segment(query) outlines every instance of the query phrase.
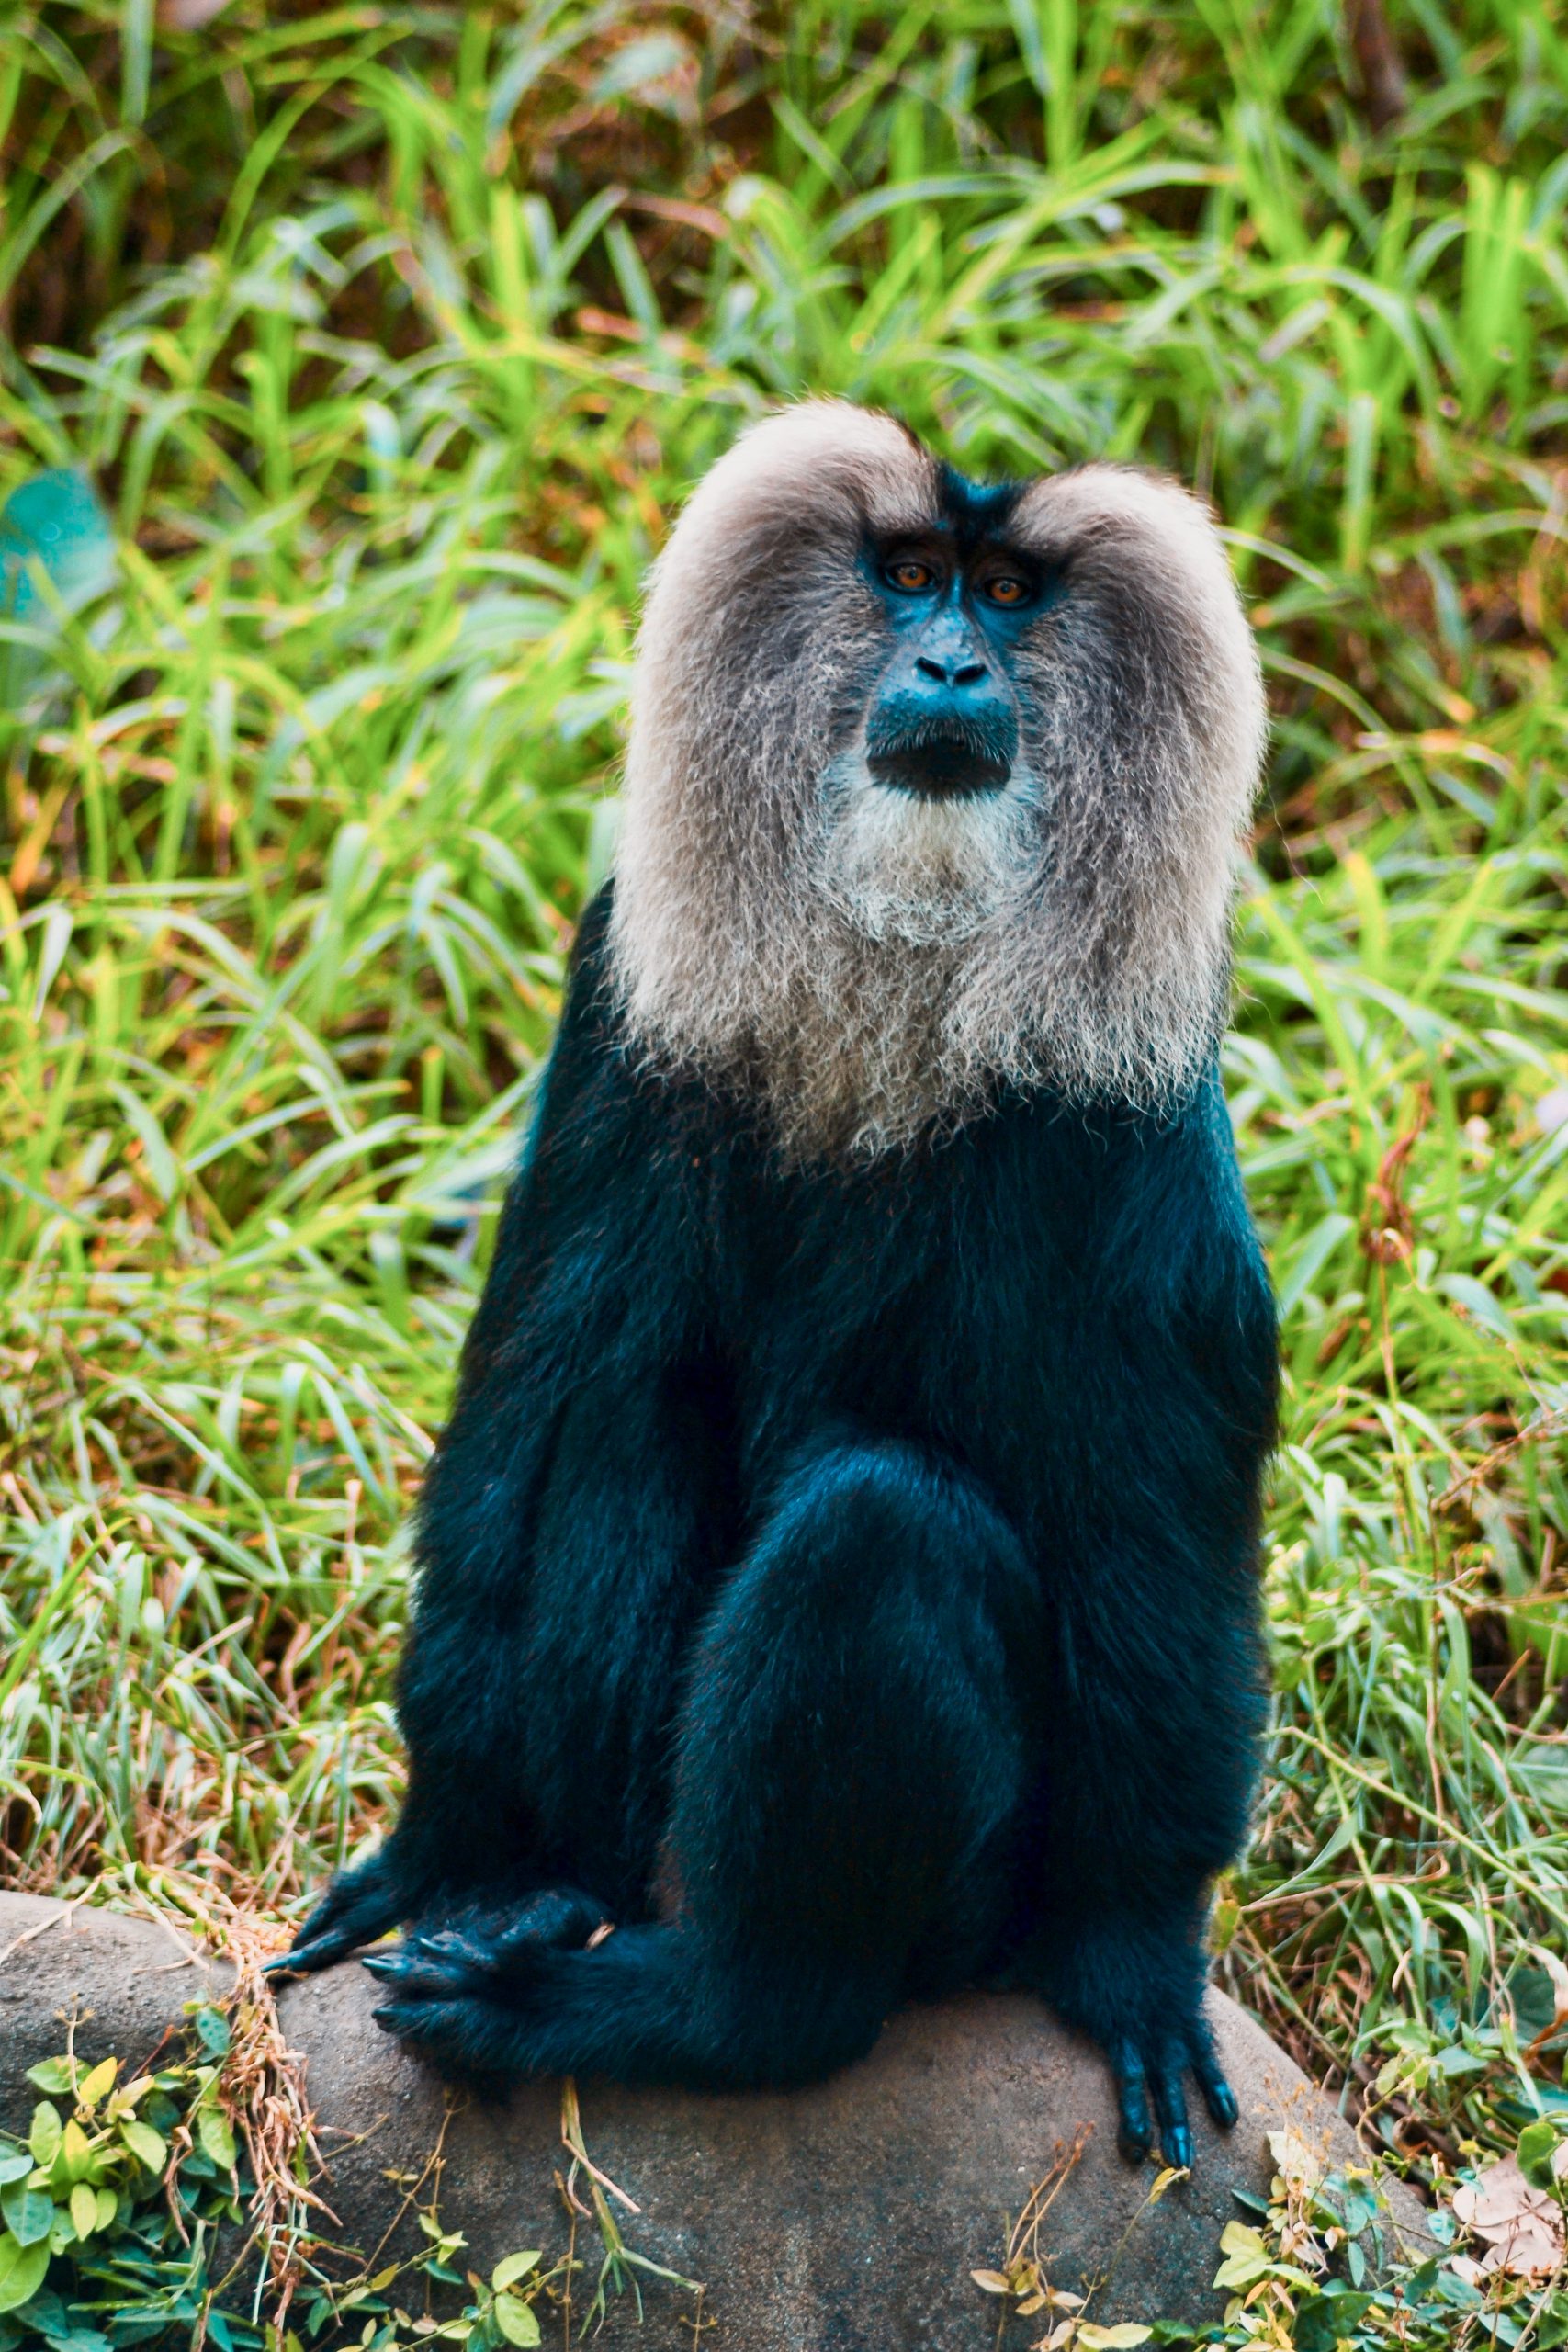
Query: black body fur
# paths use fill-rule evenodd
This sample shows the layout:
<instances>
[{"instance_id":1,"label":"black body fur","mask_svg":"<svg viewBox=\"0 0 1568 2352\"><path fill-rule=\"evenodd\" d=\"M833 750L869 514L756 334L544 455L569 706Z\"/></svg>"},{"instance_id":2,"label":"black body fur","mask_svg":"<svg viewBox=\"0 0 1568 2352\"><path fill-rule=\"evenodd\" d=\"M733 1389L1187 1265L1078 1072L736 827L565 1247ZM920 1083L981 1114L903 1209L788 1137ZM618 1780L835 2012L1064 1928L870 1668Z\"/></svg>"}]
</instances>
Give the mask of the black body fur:
<instances>
[{"instance_id":1,"label":"black body fur","mask_svg":"<svg viewBox=\"0 0 1568 2352\"><path fill-rule=\"evenodd\" d=\"M412 1773L405 1812L383 1853L334 1883L289 1962L317 1967L404 1921L420 1931L376 1964L391 1984L387 2023L449 2064L489 2075L573 2071L718 2086L806 2081L868 2050L891 2006L978 1981L1032 1985L1108 2048L1122 2084L1124 2145L1190 2155L1179 2076L1190 2064L1221 2120L1235 2118L1200 2018L1206 1883L1243 1839L1263 1699L1256 1579L1260 1473L1274 1427L1274 1312L1240 1183L1216 1071L1171 1115L1015 1095L945 1140L840 1168L780 1163L744 1105L626 1050L604 968L605 892L586 916L562 1027L419 1517L421 1578L399 1697Z\"/></svg>"}]
</instances>

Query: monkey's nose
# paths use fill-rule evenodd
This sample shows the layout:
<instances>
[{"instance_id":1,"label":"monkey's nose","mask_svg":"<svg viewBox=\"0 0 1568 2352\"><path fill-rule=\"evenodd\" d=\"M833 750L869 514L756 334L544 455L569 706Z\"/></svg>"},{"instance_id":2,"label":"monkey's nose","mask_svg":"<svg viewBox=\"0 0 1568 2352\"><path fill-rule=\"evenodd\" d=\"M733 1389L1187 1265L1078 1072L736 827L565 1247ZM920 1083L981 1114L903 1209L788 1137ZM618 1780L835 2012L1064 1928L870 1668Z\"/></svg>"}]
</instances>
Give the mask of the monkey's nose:
<instances>
[{"instance_id":1,"label":"monkey's nose","mask_svg":"<svg viewBox=\"0 0 1568 2352\"><path fill-rule=\"evenodd\" d=\"M989 676L988 665L983 662L958 655L945 658L919 655L915 664L917 672L938 684L954 687L965 687L979 684Z\"/></svg>"}]
</instances>

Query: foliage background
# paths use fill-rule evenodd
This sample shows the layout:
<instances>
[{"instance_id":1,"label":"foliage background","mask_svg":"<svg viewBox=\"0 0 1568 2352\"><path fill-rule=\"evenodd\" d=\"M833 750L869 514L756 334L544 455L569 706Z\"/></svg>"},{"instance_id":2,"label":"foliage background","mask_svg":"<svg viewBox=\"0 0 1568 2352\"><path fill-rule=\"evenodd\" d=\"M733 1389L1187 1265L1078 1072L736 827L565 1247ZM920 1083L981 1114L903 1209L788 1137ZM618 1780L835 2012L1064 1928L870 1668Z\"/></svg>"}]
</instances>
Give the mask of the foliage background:
<instances>
[{"instance_id":1,"label":"foliage background","mask_svg":"<svg viewBox=\"0 0 1568 2352\"><path fill-rule=\"evenodd\" d=\"M807 389L892 405L968 469L1024 469L1106 455L1159 462L1213 494L1265 650L1277 741L1241 910L1238 1021L1226 1062L1242 1162L1284 1306L1288 1393L1269 1526L1278 1702L1257 1843L1217 1906L1222 1978L1421 2172L1444 2172L1567 2098L1550 1957L1568 1952L1568 31L1559 0L1396 0L1397 74L1373 73L1365 0L1083 0L664 6L662 0L316 6L91 0L13 12L0 30L0 495L44 467L86 467L113 516L115 575L82 602L7 592L0 926L0 1867L9 1883L281 1918L395 1806L400 1772L388 1685L407 1591L399 1529L441 1416L584 888L610 858L618 733L640 578L684 489L750 414Z\"/></svg>"}]
</instances>

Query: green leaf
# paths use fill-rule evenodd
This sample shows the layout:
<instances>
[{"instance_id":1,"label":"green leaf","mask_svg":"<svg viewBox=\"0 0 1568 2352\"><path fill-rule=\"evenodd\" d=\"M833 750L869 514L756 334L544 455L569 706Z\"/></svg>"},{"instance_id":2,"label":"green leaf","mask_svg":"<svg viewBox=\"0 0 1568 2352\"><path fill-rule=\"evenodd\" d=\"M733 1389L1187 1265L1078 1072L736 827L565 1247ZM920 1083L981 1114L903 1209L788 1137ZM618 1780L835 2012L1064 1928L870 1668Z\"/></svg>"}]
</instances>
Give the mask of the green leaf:
<instances>
[{"instance_id":1,"label":"green leaf","mask_svg":"<svg viewBox=\"0 0 1568 2352\"><path fill-rule=\"evenodd\" d=\"M493 2315L498 2331L508 2345L525 2347L537 2346L542 2342L538 2319L531 2307L508 2291L497 2296L493 2308Z\"/></svg>"},{"instance_id":2,"label":"green leaf","mask_svg":"<svg viewBox=\"0 0 1568 2352\"><path fill-rule=\"evenodd\" d=\"M141 2075L117 2089L111 2097L108 2112L111 2120L118 2121L123 2114L133 2112L141 2100L157 2089L156 2078L150 2075Z\"/></svg>"},{"instance_id":3,"label":"green leaf","mask_svg":"<svg viewBox=\"0 0 1568 2352\"><path fill-rule=\"evenodd\" d=\"M6 2147L0 2150L0 2187L26 2177L34 2168L34 2161L28 2150Z\"/></svg>"},{"instance_id":4,"label":"green leaf","mask_svg":"<svg viewBox=\"0 0 1568 2352\"><path fill-rule=\"evenodd\" d=\"M65 2058L57 2056L39 2063L27 2071L26 2079L39 2088L51 2094L64 2095L73 2093L75 2076Z\"/></svg>"},{"instance_id":5,"label":"green leaf","mask_svg":"<svg viewBox=\"0 0 1568 2352\"><path fill-rule=\"evenodd\" d=\"M1521 2132L1517 2145L1517 2157L1520 2169L1532 2186L1547 2189L1554 2188L1551 2161L1559 2143L1559 2133L1551 2120L1539 2117Z\"/></svg>"},{"instance_id":6,"label":"green leaf","mask_svg":"<svg viewBox=\"0 0 1568 2352\"><path fill-rule=\"evenodd\" d=\"M119 2128L122 2141L138 2161L152 2172L161 2173L168 2157L165 2141L150 2126L137 2120L126 2120Z\"/></svg>"},{"instance_id":7,"label":"green leaf","mask_svg":"<svg viewBox=\"0 0 1568 2352\"><path fill-rule=\"evenodd\" d=\"M231 2035L228 2019L222 2012L208 2003L195 2009L193 2021L204 2049L211 2057L220 2060L228 2056L231 2046Z\"/></svg>"},{"instance_id":8,"label":"green leaf","mask_svg":"<svg viewBox=\"0 0 1568 2352\"><path fill-rule=\"evenodd\" d=\"M98 2192L85 2181L79 2181L73 2189L69 2202L70 2216L78 2239L83 2242L93 2235L97 2225Z\"/></svg>"},{"instance_id":9,"label":"green leaf","mask_svg":"<svg viewBox=\"0 0 1568 2352\"><path fill-rule=\"evenodd\" d=\"M214 2164L226 2170L232 2170L236 2160L236 2147L233 2131L227 2116L214 2105L203 2105L196 2117L200 2146Z\"/></svg>"},{"instance_id":10,"label":"green leaf","mask_svg":"<svg viewBox=\"0 0 1568 2352\"><path fill-rule=\"evenodd\" d=\"M91 2109L111 2090L118 2069L118 2060L113 2056L107 2058L90 2071L77 2086L75 2094L77 2104L82 2108Z\"/></svg>"},{"instance_id":11,"label":"green leaf","mask_svg":"<svg viewBox=\"0 0 1568 2352\"><path fill-rule=\"evenodd\" d=\"M540 2258L539 2251L513 2253L498 2264L492 2272L491 2281L491 2288L498 2293L510 2287L537 2265Z\"/></svg>"},{"instance_id":12,"label":"green leaf","mask_svg":"<svg viewBox=\"0 0 1568 2352\"><path fill-rule=\"evenodd\" d=\"M83 2180L93 2168L93 2151L86 2134L79 2123L73 2117L65 2124L58 2158L66 2183Z\"/></svg>"},{"instance_id":13,"label":"green leaf","mask_svg":"<svg viewBox=\"0 0 1568 2352\"><path fill-rule=\"evenodd\" d=\"M63 2136L63 2130L59 2113L52 2105L43 2102L35 2107L29 2132L28 2143L36 2165L44 2168L50 2167L60 2152Z\"/></svg>"},{"instance_id":14,"label":"green leaf","mask_svg":"<svg viewBox=\"0 0 1568 2352\"><path fill-rule=\"evenodd\" d=\"M8 2231L21 2245L29 2246L46 2239L52 2226L55 2210L54 2201L45 2190L27 2188L23 2183L13 2183L0 2192L0 2213Z\"/></svg>"},{"instance_id":15,"label":"green leaf","mask_svg":"<svg viewBox=\"0 0 1568 2352\"><path fill-rule=\"evenodd\" d=\"M1295 2352L1336 2352L1339 2344L1351 2335L1374 2301L1372 2294L1345 2291L1316 2294L1303 2301L1298 2307L1292 2334Z\"/></svg>"},{"instance_id":16,"label":"green leaf","mask_svg":"<svg viewBox=\"0 0 1568 2352\"><path fill-rule=\"evenodd\" d=\"M47 2245L39 2243L24 2246L9 2233L0 2238L0 2313L17 2310L29 2301L44 2279L50 2259Z\"/></svg>"}]
</instances>

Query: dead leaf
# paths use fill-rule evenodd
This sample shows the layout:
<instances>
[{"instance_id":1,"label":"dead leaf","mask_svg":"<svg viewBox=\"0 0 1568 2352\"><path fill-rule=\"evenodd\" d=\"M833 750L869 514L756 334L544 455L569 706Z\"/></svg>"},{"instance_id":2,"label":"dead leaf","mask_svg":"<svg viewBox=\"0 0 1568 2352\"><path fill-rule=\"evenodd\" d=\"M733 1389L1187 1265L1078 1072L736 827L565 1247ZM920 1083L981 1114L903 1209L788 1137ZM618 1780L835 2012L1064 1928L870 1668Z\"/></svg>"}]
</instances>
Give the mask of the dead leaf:
<instances>
[{"instance_id":1,"label":"dead leaf","mask_svg":"<svg viewBox=\"0 0 1568 2352\"><path fill-rule=\"evenodd\" d=\"M1152 2337L1152 2326L1132 2324L1122 2324L1107 2327L1099 2326L1091 2323L1080 2322L1077 2342L1082 2352L1132 2352L1132 2347L1143 2345Z\"/></svg>"},{"instance_id":2,"label":"dead leaf","mask_svg":"<svg viewBox=\"0 0 1568 2352\"><path fill-rule=\"evenodd\" d=\"M1010 2294L1012 2290L1007 2278L996 2271L976 2269L971 2271L971 2278L987 2293L1005 2295Z\"/></svg>"},{"instance_id":3,"label":"dead leaf","mask_svg":"<svg viewBox=\"0 0 1568 2352\"><path fill-rule=\"evenodd\" d=\"M1551 2274L1563 2261L1565 2249L1563 2215L1554 2198L1547 2191L1531 2188L1515 2157L1510 2156L1486 2168L1474 2182L1461 2184L1453 2199L1454 2216L1488 2248L1478 2266L1479 2273L1529 2278Z\"/></svg>"},{"instance_id":4,"label":"dead leaf","mask_svg":"<svg viewBox=\"0 0 1568 2352\"><path fill-rule=\"evenodd\" d=\"M1268 2143L1276 2165L1288 2191L1294 2196L1310 2195L1323 2179L1326 2167L1326 2150L1314 2144L1291 2124L1267 2133Z\"/></svg>"}]
</instances>

